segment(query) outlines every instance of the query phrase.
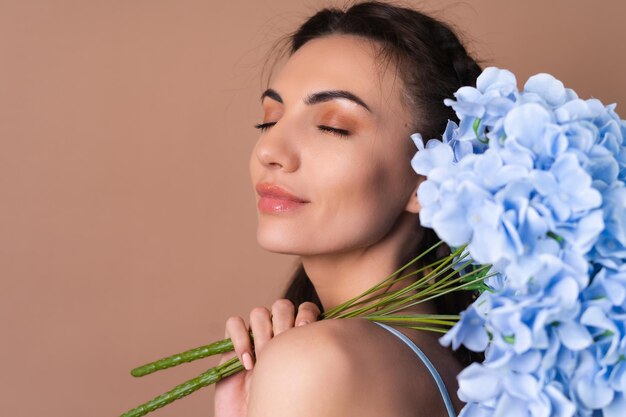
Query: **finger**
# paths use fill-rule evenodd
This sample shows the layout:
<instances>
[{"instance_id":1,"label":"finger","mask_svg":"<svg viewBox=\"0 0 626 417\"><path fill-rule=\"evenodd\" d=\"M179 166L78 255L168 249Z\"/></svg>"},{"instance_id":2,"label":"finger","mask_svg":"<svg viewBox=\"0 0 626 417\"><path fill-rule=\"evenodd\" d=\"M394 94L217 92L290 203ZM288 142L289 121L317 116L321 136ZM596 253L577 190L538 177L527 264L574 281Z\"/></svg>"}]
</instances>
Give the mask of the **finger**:
<instances>
[{"instance_id":1,"label":"finger","mask_svg":"<svg viewBox=\"0 0 626 417\"><path fill-rule=\"evenodd\" d=\"M304 325L318 320L318 318L321 312L319 308L315 303L306 301L308 302L301 303L298 308L298 313L295 320L295 325L298 326Z\"/></svg>"},{"instance_id":2,"label":"finger","mask_svg":"<svg viewBox=\"0 0 626 417\"><path fill-rule=\"evenodd\" d=\"M279 299L273 303L271 311L272 311L272 320L274 337L286 330L293 327L294 325L295 307L291 301L287 299Z\"/></svg>"},{"instance_id":3,"label":"finger","mask_svg":"<svg viewBox=\"0 0 626 417\"><path fill-rule=\"evenodd\" d=\"M234 351L229 351L221 354L218 363L218 365L220 365L226 362L232 358L232 357L236 356L236 352Z\"/></svg>"},{"instance_id":4,"label":"finger","mask_svg":"<svg viewBox=\"0 0 626 417\"><path fill-rule=\"evenodd\" d=\"M254 339L254 357L257 358L263 347L273 336L273 329L271 316L271 312L265 307L257 307L250 311L250 324Z\"/></svg>"},{"instance_id":5,"label":"finger","mask_svg":"<svg viewBox=\"0 0 626 417\"><path fill-rule=\"evenodd\" d=\"M248 330L243 319L238 316L231 316L226 323L226 332L232 341L236 353L240 361L244 366L248 370L252 369L252 345Z\"/></svg>"}]
</instances>

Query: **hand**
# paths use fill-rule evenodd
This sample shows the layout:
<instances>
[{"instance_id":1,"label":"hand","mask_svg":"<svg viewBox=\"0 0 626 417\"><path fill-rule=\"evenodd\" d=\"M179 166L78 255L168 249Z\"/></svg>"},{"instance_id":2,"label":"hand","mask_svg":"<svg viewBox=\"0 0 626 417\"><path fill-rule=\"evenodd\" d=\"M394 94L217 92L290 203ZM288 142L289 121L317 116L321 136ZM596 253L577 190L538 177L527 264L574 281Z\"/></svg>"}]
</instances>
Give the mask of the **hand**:
<instances>
[{"instance_id":1,"label":"hand","mask_svg":"<svg viewBox=\"0 0 626 417\"><path fill-rule=\"evenodd\" d=\"M254 365L264 346L271 338L295 326L303 325L317 321L321 310L312 302L304 302L299 306L297 315L294 319L295 308L292 302L286 299L279 299L273 303L271 311L264 307L254 308L250 313L250 325L254 338L254 346L252 346L248 330L243 319L238 316L232 316L226 321L225 338L231 338L234 346L234 351L221 354L219 365L236 355L246 369L228 377L216 384L214 406L214 417L246 417L249 391Z\"/></svg>"}]
</instances>

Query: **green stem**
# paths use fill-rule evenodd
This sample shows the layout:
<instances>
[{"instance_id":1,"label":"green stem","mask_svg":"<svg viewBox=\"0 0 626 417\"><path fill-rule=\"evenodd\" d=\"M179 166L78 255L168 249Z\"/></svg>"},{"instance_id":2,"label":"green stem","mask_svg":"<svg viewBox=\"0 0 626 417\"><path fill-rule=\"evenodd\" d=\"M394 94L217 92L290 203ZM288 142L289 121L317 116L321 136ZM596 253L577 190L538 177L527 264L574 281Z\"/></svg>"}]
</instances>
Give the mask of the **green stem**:
<instances>
[{"instance_id":1,"label":"green stem","mask_svg":"<svg viewBox=\"0 0 626 417\"><path fill-rule=\"evenodd\" d=\"M443 273L453 268L456 264L445 265L452 261L457 255L462 253L465 247L461 247L444 259L442 263L434 270L414 283L402 289L392 293L382 300L372 305L367 306L357 310L339 314L337 318L346 318L355 317L364 314L369 311L386 305L394 302L402 295L420 288L425 282L430 282L431 280L435 280ZM416 296L405 297L400 303L394 303L392 307L398 307L394 311L404 308L403 302L409 301ZM427 286L428 289L439 284L443 281L441 280ZM469 254L465 254L456 262L458 262L467 257ZM444 279L457 273L454 271L446 277ZM379 314L386 309L376 312ZM466 261L469 265L472 260Z\"/></svg>"},{"instance_id":2,"label":"green stem","mask_svg":"<svg viewBox=\"0 0 626 417\"><path fill-rule=\"evenodd\" d=\"M422 258L427 254L443 244L443 241L440 241L435 244L417 256L407 263L391 274L381 282L375 286L366 291L360 295L353 298L337 306L323 314L323 318L332 318L339 312L346 311L344 310L353 304L356 301L380 289L389 281L393 279L395 275L396 275L408 267Z\"/></svg>"},{"instance_id":3,"label":"green stem","mask_svg":"<svg viewBox=\"0 0 626 417\"><path fill-rule=\"evenodd\" d=\"M372 321L389 322L401 324L408 323L416 323L439 324L445 326L452 326L459 320L459 316L446 316L442 318L436 317L431 318L429 317L423 317L420 315L415 315L411 316L365 316L361 318L367 319ZM449 317L454 319L446 319Z\"/></svg>"},{"instance_id":4,"label":"green stem","mask_svg":"<svg viewBox=\"0 0 626 417\"><path fill-rule=\"evenodd\" d=\"M362 300L353 302L351 305L347 306L341 311L336 313L344 313L348 311L352 308L368 303L381 298L388 297L390 294L382 292L384 293L375 294ZM427 269L432 268L436 265L442 262L442 260L439 260L431 264L421 268L415 271L402 276L394 280L394 283L399 282L405 279L409 278L422 272ZM334 318L330 315L326 314L323 318Z\"/></svg>"},{"instance_id":5,"label":"green stem","mask_svg":"<svg viewBox=\"0 0 626 417\"><path fill-rule=\"evenodd\" d=\"M427 331L436 332L444 334L448 332L450 330L447 328L444 329L440 328L425 326L406 326L404 327L416 330L422 330Z\"/></svg>"},{"instance_id":6,"label":"green stem","mask_svg":"<svg viewBox=\"0 0 626 417\"><path fill-rule=\"evenodd\" d=\"M428 294L441 292L442 288L449 287L454 284L459 283L463 283L468 284L461 287L454 287L460 289L465 289L471 283L484 280L487 276L480 276L476 279L467 281L468 277L473 277L480 273L480 272L488 270L491 266L487 265L481 267L468 273L454 277L459 272L455 270L450 270L457 264L446 267L444 270L440 271L442 273L447 272L447 274L441 279L435 282L420 292L411 296L410 298L416 299ZM463 268L473 261L467 260L462 267Z\"/></svg>"},{"instance_id":7,"label":"green stem","mask_svg":"<svg viewBox=\"0 0 626 417\"><path fill-rule=\"evenodd\" d=\"M143 416L174 401L190 394L203 387L216 383L226 377L238 372L244 368L236 356L226 362L210 369L197 377L183 383L177 386L171 390L121 415L120 417L138 417Z\"/></svg>"},{"instance_id":8,"label":"green stem","mask_svg":"<svg viewBox=\"0 0 626 417\"><path fill-rule=\"evenodd\" d=\"M177 354L157 360L133 369L131 372L131 376L138 377L144 376L154 372L176 366L182 363L187 363L213 355L228 352L234 349L231 338L227 338L213 343L196 348ZM251 340L254 338L251 331L249 333Z\"/></svg>"},{"instance_id":9,"label":"green stem","mask_svg":"<svg viewBox=\"0 0 626 417\"><path fill-rule=\"evenodd\" d=\"M463 290L467 287L471 287L472 285L477 283L491 276L495 275L495 273L486 276L477 278L474 280L463 284L457 287L452 288L444 291L438 292L428 297L421 299L419 299L409 304L396 309L393 309L385 313L392 313L392 312L416 305L455 291Z\"/></svg>"}]
</instances>

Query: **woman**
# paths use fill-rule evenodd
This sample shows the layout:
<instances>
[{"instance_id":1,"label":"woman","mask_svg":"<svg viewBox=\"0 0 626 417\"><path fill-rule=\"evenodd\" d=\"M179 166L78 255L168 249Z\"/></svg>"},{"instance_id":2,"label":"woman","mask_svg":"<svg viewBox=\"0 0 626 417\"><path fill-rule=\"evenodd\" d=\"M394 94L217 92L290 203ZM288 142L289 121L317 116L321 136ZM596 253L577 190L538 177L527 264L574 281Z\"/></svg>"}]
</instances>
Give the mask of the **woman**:
<instances>
[{"instance_id":1,"label":"woman","mask_svg":"<svg viewBox=\"0 0 626 417\"><path fill-rule=\"evenodd\" d=\"M259 307L250 312L250 327L254 335L254 346L242 317L231 317L226 324L226 337L232 338L236 353L224 354L221 363L236 354L247 369L216 384L214 417L347 416L447 416L459 411L462 404L456 396L456 376L467 363L438 343L438 334L403 329L399 331L362 319L316 321L320 311L334 307L372 287L433 242L432 232L420 228L416 192L420 179L409 166L416 149L409 136L417 131L427 138L440 136L448 119L456 118L442 101L463 85L473 85L481 70L447 26L416 11L376 2L356 4L345 11L325 9L311 17L290 38L290 57L261 98L264 111L260 137L250 158L251 179L258 197L258 243L268 251L299 255L302 262L286 294L270 308ZM470 302L459 294L442 301L432 301L405 309L403 313L456 313ZM446 386L442 387L412 346L418 346L431 361ZM395 290L406 284L397 283L387 290Z\"/></svg>"}]
</instances>

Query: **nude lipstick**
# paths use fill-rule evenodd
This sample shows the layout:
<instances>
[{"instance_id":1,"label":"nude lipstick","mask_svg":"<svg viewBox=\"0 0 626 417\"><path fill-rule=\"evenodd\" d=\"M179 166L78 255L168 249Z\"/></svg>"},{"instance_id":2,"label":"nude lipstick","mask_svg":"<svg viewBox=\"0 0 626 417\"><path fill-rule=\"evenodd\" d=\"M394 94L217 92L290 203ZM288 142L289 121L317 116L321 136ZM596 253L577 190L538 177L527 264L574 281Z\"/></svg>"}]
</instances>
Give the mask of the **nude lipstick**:
<instances>
[{"instance_id":1,"label":"nude lipstick","mask_svg":"<svg viewBox=\"0 0 626 417\"><path fill-rule=\"evenodd\" d=\"M258 183L256 186L256 190L260 197L257 204L260 211L268 213L277 213L289 211L297 209L308 203L309 201L294 195L274 184L268 183Z\"/></svg>"}]
</instances>

